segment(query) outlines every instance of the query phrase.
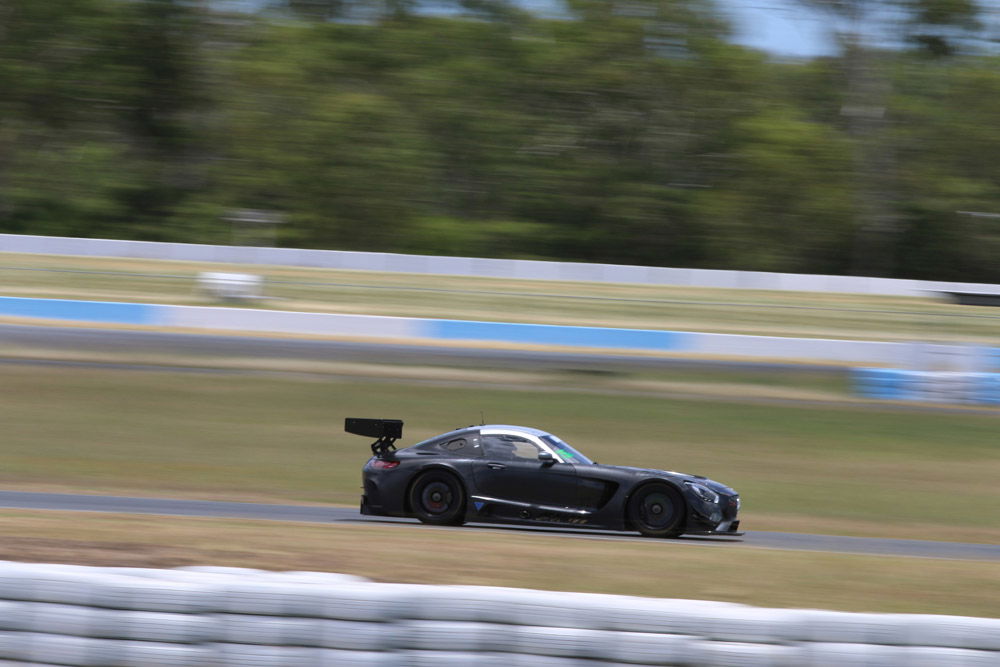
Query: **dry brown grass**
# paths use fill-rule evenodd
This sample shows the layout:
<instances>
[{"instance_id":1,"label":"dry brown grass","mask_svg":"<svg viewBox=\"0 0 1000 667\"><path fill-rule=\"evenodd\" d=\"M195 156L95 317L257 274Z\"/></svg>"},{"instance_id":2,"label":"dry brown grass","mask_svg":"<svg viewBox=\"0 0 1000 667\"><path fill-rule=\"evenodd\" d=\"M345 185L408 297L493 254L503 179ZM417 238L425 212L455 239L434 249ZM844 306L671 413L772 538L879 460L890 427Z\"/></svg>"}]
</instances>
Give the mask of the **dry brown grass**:
<instances>
[{"instance_id":1,"label":"dry brown grass","mask_svg":"<svg viewBox=\"0 0 1000 667\"><path fill-rule=\"evenodd\" d=\"M826 608L857 611L908 612L1000 616L1000 602L995 595L995 582L1000 580L1000 563L781 551L754 548L734 543L711 544L676 541L640 541L573 539L479 529L450 530L408 525L381 526L317 525L255 521L200 519L28 511L0 511L0 559L114 566L174 567L196 563L282 570L312 570L357 574L381 581L444 584L492 585L664 597L725 600L764 606Z\"/></svg>"}]
</instances>

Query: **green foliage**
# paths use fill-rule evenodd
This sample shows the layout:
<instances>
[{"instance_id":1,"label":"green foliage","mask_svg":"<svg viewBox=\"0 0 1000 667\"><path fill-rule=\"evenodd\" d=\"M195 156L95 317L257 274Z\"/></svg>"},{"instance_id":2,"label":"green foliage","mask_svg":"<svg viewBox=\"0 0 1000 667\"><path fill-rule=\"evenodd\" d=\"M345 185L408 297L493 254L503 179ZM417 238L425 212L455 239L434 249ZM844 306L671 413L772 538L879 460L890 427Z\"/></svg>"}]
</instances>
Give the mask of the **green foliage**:
<instances>
[{"instance_id":1,"label":"green foliage","mask_svg":"<svg viewBox=\"0 0 1000 667\"><path fill-rule=\"evenodd\" d=\"M708 213L718 231L712 235L714 255L726 257L725 264L731 268L770 271L841 273L845 267L840 264L848 251L851 216L850 150L846 138L828 125L805 120L788 108L778 111L765 111L739 123L733 175L719 190L706 192L700 208Z\"/></svg>"},{"instance_id":2,"label":"green foliage","mask_svg":"<svg viewBox=\"0 0 1000 667\"><path fill-rule=\"evenodd\" d=\"M6 93L0 105L0 228L18 232L171 239L168 223L174 206L197 189L200 156L191 151L200 135L200 120L194 115L207 101L199 91L196 11L180 0L146 0L138 3L113 0L56 0L40 3L29 0L5 0L0 6L0 88Z\"/></svg>"},{"instance_id":3,"label":"green foliage","mask_svg":"<svg viewBox=\"0 0 1000 667\"><path fill-rule=\"evenodd\" d=\"M706 0L573 0L561 19L530 15L501 0L458 0L450 16L423 16L409 3L354 0L275 0L260 15L224 14L210 5L174 0L0 0L0 231L213 242L233 238L225 212L239 207L283 212L277 243L292 246L828 273L870 270L904 276L997 280L1000 224L955 211L998 212L1000 174L992 157L1000 149L997 60L984 55L930 60L919 50L878 53L878 71L889 83L888 114L875 134L843 110L857 104L863 66L856 51L803 63L778 63L725 41L726 27ZM908 36L974 27L976 8L965 0L915 0L907 5ZM894 222L890 233L877 232L867 201ZM872 3L824 3L839 11ZM890 169L875 163L884 146Z\"/></svg>"},{"instance_id":4,"label":"green foliage","mask_svg":"<svg viewBox=\"0 0 1000 667\"><path fill-rule=\"evenodd\" d=\"M470 257L481 257L486 256L504 258L539 259L545 258L545 250L559 244L558 231L554 226L536 222L513 221L474 220L438 216L415 220L408 230L399 247L405 252L419 254L433 254Z\"/></svg>"}]
</instances>

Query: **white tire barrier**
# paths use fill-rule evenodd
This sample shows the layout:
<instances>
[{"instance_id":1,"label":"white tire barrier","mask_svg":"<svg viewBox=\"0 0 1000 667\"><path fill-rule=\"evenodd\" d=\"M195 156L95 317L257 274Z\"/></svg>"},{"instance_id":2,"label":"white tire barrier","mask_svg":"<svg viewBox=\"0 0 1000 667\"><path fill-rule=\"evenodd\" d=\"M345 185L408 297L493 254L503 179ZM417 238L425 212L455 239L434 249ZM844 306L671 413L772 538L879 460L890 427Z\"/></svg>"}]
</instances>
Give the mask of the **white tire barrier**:
<instances>
[{"instance_id":1,"label":"white tire barrier","mask_svg":"<svg viewBox=\"0 0 1000 667\"><path fill-rule=\"evenodd\" d=\"M936 615L920 615L909 618L907 626L907 644L915 646L923 645L996 651L1000 658L1000 629L995 619Z\"/></svg>"},{"instance_id":2,"label":"white tire barrier","mask_svg":"<svg viewBox=\"0 0 1000 667\"><path fill-rule=\"evenodd\" d=\"M649 633L615 632L613 638L603 652L603 657L618 664L643 665L682 665L694 655L698 637L686 635Z\"/></svg>"},{"instance_id":3,"label":"white tire barrier","mask_svg":"<svg viewBox=\"0 0 1000 667\"><path fill-rule=\"evenodd\" d=\"M204 615L112 610L89 607L43 603L23 603L19 612L22 622L22 629L31 632L98 638L111 638L146 641L177 643L202 643L210 640L218 633L216 619Z\"/></svg>"},{"instance_id":4,"label":"white tire barrier","mask_svg":"<svg viewBox=\"0 0 1000 667\"><path fill-rule=\"evenodd\" d=\"M410 620L395 624L391 631L400 646L420 650L432 650L447 649L448 651L482 653L510 650L517 646L521 628L515 626L476 622L450 621L426 621Z\"/></svg>"},{"instance_id":5,"label":"white tire barrier","mask_svg":"<svg viewBox=\"0 0 1000 667\"><path fill-rule=\"evenodd\" d=\"M192 568L165 570L0 563L0 666L125 667L467 667L621 667L640 665L674 665L690 667L823 667L830 665L1000 667L1000 619L932 615L853 613L818 610L768 609L721 602L657 599L488 587L379 584L348 576L305 572L280 573L236 568Z\"/></svg>"},{"instance_id":6,"label":"white tire barrier","mask_svg":"<svg viewBox=\"0 0 1000 667\"><path fill-rule=\"evenodd\" d=\"M693 652L696 664L708 667L799 667L802 663L800 647L772 644L758 644L752 643L707 641L698 643Z\"/></svg>"},{"instance_id":7,"label":"white tire barrier","mask_svg":"<svg viewBox=\"0 0 1000 667\"><path fill-rule=\"evenodd\" d=\"M518 653L557 657L576 658L599 657L603 652L603 644L607 639L604 632L572 628L523 626L517 629L512 645Z\"/></svg>"},{"instance_id":8,"label":"white tire barrier","mask_svg":"<svg viewBox=\"0 0 1000 667\"><path fill-rule=\"evenodd\" d=\"M994 652L961 649L955 648L923 647L911 647L906 651L903 663L909 667L1000 667L1000 655Z\"/></svg>"},{"instance_id":9,"label":"white tire barrier","mask_svg":"<svg viewBox=\"0 0 1000 667\"><path fill-rule=\"evenodd\" d=\"M827 643L847 643L871 645L908 645L910 637L906 629L913 618L905 615L858 613L812 610L798 611L788 625L788 639L808 642Z\"/></svg>"}]
</instances>

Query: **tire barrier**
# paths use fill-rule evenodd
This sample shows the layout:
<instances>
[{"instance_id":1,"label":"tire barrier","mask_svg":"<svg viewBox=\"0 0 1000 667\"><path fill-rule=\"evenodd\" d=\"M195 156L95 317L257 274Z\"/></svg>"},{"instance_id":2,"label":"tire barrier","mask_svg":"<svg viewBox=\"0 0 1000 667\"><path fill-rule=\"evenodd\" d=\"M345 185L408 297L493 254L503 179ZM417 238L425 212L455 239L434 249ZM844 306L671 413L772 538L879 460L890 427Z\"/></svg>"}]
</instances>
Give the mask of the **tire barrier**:
<instances>
[{"instance_id":1,"label":"tire barrier","mask_svg":"<svg viewBox=\"0 0 1000 667\"><path fill-rule=\"evenodd\" d=\"M1000 285L866 277L638 266L531 260L519 260L413 255L390 253L213 245L0 234L0 252L78 256L98 256L253 265L279 265L335 269L515 279L575 281L740 289L875 294L897 296L923 296L956 292L991 295L1000 294Z\"/></svg>"},{"instance_id":2,"label":"tire barrier","mask_svg":"<svg viewBox=\"0 0 1000 667\"><path fill-rule=\"evenodd\" d=\"M992 405L1000 405L1000 373L973 373L875 368L858 368L852 370L852 381L856 394L865 397L886 400Z\"/></svg>"},{"instance_id":3,"label":"tire barrier","mask_svg":"<svg viewBox=\"0 0 1000 667\"><path fill-rule=\"evenodd\" d=\"M347 575L296 572L280 573L234 568L131 569L0 562L0 665L90 667L516 667L625 667L631 665L679 665L691 667L932 666L1000 666L1000 619L925 615L853 613L818 610L758 608L734 603L540 591L508 588L375 583Z\"/></svg>"}]
</instances>

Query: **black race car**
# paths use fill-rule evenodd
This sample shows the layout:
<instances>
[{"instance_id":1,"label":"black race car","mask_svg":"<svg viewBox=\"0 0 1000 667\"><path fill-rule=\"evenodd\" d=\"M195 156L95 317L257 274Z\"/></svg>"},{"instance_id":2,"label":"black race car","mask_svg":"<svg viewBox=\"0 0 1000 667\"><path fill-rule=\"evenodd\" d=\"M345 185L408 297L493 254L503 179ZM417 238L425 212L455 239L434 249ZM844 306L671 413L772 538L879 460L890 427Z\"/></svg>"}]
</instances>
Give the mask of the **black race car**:
<instances>
[{"instance_id":1,"label":"black race car","mask_svg":"<svg viewBox=\"0 0 1000 667\"><path fill-rule=\"evenodd\" d=\"M534 428L505 425L470 426L439 435L404 449L395 449L395 441L402 437L402 420L347 418L345 431L378 439L372 445L373 456L363 467L362 515L414 517L428 524L449 525L478 522L573 526L621 531L634 530L648 537L675 537L682 534L738 536L740 499L735 490L707 478L669 471L597 464L554 435Z\"/></svg>"}]
</instances>

